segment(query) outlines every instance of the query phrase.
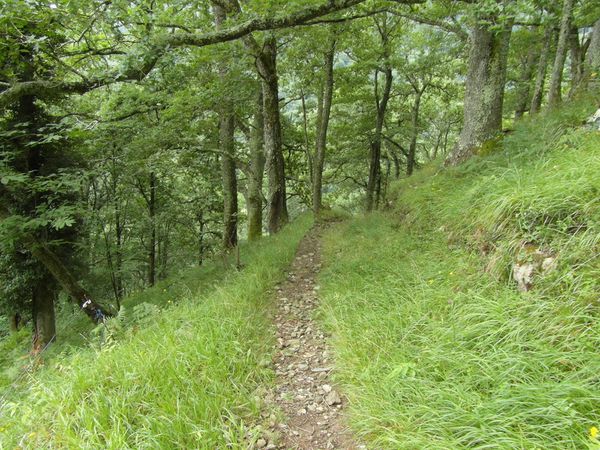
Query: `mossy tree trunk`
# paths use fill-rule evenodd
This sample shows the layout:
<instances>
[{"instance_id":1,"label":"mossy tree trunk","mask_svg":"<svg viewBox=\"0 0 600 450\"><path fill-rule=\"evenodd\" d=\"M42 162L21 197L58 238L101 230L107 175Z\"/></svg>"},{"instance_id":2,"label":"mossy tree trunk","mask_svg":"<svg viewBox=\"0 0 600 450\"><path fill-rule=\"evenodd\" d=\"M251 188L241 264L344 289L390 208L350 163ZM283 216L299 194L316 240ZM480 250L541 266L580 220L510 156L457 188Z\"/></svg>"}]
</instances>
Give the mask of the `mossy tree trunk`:
<instances>
[{"instance_id":1,"label":"mossy tree trunk","mask_svg":"<svg viewBox=\"0 0 600 450\"><path fill-rule=\"evenodd\" d=\"M147 274L149 286L154 286L156 279L156 249L157 243L156 220L156 200L157 180L155 172L151 171L149 175L149 190L148 205L150 228L150 240L148 250L148 272Z\"/></svg>"},{"instance_id":2,"label":"mossy tree trunk","mask_svg":"<svg viewBox=\"0 0 600 450\"><path fill-rule=\"evenodd\" d=\"M508 51L512 27L512 23L505 24L501 30L496 30L486 24L478 23L472 27L470 35L470 51L464 104L463 125L458 141L446 160L447 165L457 165L471 157L476 149L494 138L501 132L505 82L506 75Z\"/></svg>"},{"instance_id":3,"label":"mossy tree trunk","mask_svg":"<svg viewBox=\"0 0 600 450\"><path fill-rule=\"evenodd\" d=\"M579 30L576 26L572 25L569 35L569 48L570 68L571 84L568 96L572 98L577 91L583 77L584 55L584 49L581 44L579 38Z\"/></svg>"},{"instance_id":4,"label":"mossy tree trunk","mask_svg":"<svg viewBox=\"0 0 600 450\"><path fill-rule=\"evenodd\" d=\"M23 242L25 246L31 253L45 268L65 291L78 305L90 319L97 323L104 320L104 318L111 315L102 306L93 301L91 296L78 282L76 278L60 259L46 244L39 241L30 235L23 236Z\"/></svg>"},{"instance_id":5,"label":"mossy tree trunk","mask_svg":"<svg viewBox=\"0 0 600 450\"><path fill-rule=\"evenodd\" d=\"M416 152L417 144L420 107L423 95L428 85L425 83L420 87L415 81L411 83L415 92L415 97L411 113L411 136L407 160L407 168L406 172L409 177L413 174L416 164Z\"/></svg>"},{"instance_id":6,"label":"mossy tree trunk","mask_svg":"<svg viewBox=\"0 0 600 450\"><path fill-rule=\"evenodd\" d=\"M44 277L33 287L32 294L32 313L34 329L33 346L34 353L42 350L54 339L56 334L55 315L55 301L56 291L53 285L53 280L49 277Z\"/></svg>"},{"instance_id":7,"label":"mossy tree trunk","mask_svg":"<svg viewBox=\"0 0 600 450\"><path fill-rule=\"evenodd\" d=\"M519 77L516 96L515 119L517 120L522 118L524 114L529 108L531 104L530 98L532 79L536 67L536 63L540 58L540 51L536 46L531 45L525 57L521 62L521 72Z\"/></svg>"},{"instance_id":8,"label":"mossy tree trunk","mask_svg":"<svg viewBox=\"0 0 600 450\"><path fill-rule=\"evenodd\" d=\"M584 68L584 83L588 83L593 76L595 80L600 80L600 18L594 23L590 39L590 43L586 55L586 60Z\"/></svg>"},{"instance_id":9,"label":"mossy tree trunk","mask_svg":"<svg viewBox=\"0 0 600 450\"><path fill-rule=\"evenodd\" d=\"M10 314L8 318L9 322L9 329L12 333L16 332L20 329L21 325L21 316L19 312L15 312Z\"/></svg>"},{"instance_id":10,"label":"mossy tree trunk","mask_svg":"<svg viewBox=\"0 0 600 450\"><path fill-rule=\"evenodd\" d=\"M374 81L375 81L374 90L376 105L377 106L375 130L370 143L369 174L366 191L366 203L365 208L368 213L376 208L379 201L381 182L381 154L383 129L388 103L390 98L393 79L393 72L389 61L390 55L389 35L390 31L386 15L381 22L376 24L381 38L383 68L376 69ZM384 85L382 93L379 92L379 73L383 72L384 78Z\"/></svg>"},{"instance_id":11,"label":"mossy tree trunk","mask_svg":"<svg viewBox=\"0 0 600 450\"><path fill-rule=\"evenodd\" d=\"M224 94L220 99L219 112L219 140L222 184L223 192L223 248L226 250L234 248L237 244L238 211L237 192L237 183L235 153L235 119L233 103L230 92L229 81L229 70L226 62L221 61L219 65L219 74ZM226 17L225 9L215 3L213 7L217 32L221 29Z\"/></svg>"},{"instance_id":12,"label":"mossy tree trunk","mask_svg":"<svg viewBox=\"0 0 600 450\"><path fill-rule=\"evenodd\" d=\"M548 95L548 106L551 108L555 107L561 102L562 94L562 82L564 67L566 59L568 47L569 35L571 31L571 25L574 0L564 0L561 18L561 23L555 58L550 81Z\"/></svg>"},{"instance_id":13,"label":"mossy tree trunk","mask_svg":"<svg viewBox=\"0 0 600 450\"><path fill-rule=\"evenodd\" d=\"M334 84L334 76L333 72L334 66L335 47L336 43L332 37L328 48L324 55L324 62L325 76L322 85L322 91L319 97L317 120L317 137L315 149L315 154L312 166L312 192L313 210L315 214L319 213L322 207L322 182L325 157L327 142L327 135L332 104Z\"/></svg>"},{"instance_id":14,"label":"mossy tree trunk","mask_svg":"<svg viewBox=\"0 0 600 450\"><path fill-rule=\"evenodd\" d=\"M272 35L267 38L257 59L257 65L262 82L263 90L264 138L268 179L268 229L270 234L277 233L289 220L287 205L285 170L285 164L282 146L282 138L279 103L279 86L277 68L277 43L275 37Z\"/></svg>"},{"instance_id":15,"label":"mossy tree trunk","mask_svg":"<svg viewBox=\"0 0 600 450\"><path fill-rule=\"evenodd\" d=\"M384 76L384 89L381 99L378 103L375 132L370 143L370 151L369 176L367 184L366 211L370 212L376 207L379 200L379 192L381 180L381 158L382 134L386 111L390 96L393 79L392 69L388 67L383 70Z\"/></svg>"},{"instance_id":16,"label":"mossy tree trunk","mask_svg":"<svg viewBox=\"0 0 600 450\"><path fill-rule=\"evenodd\" d=\"M264 135L263 100L262 88L259 86L255 110L253 127L251 131L251 155L249 167L247 204L248 202L248 239L252 241L262 237L263 217L263 183L265 166Z\"/></svg>"},{"instance_id":17,"label":"mossy tree trunk","mask_svg":"<svg viewBox=\"0 0 600 450\"><path fill-rule=\"evenodd\" d=\"M540 110L544 94L544 89L548 65L550 59L551 49L556 35L552 26L548 25L545 30L543 40L541 53L538 62L533 92L529 111L530 115L538 113Z\"/></svg>"}]
</instances>

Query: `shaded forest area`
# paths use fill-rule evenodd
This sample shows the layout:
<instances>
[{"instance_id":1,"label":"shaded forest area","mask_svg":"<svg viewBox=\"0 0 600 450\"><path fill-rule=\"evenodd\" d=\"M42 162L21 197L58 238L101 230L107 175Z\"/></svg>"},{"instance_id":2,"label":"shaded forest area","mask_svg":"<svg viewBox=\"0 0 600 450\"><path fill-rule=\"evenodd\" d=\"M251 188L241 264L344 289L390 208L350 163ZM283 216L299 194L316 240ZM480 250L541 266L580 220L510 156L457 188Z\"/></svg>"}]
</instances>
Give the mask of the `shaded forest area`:
<instances>
[{"instance_id":1,"label":"shaded forest area","mask_svg":"<svg viewBox=\"0 0 600 450\"><path fill-rule=\"evenodd\" d=\"M95 322L118 310L121 299L190 264L202 264L207 257L236 247L239 235L252 240L277 231L306 206L318 213L324 204L370 211L385 204L388 182L409 175L426 161L445 157L447 164L459 164L475 153L492 151L512 121L573 96L596 79L600 47L598 9L594 2L414 1L382 1L334 0L326 2L253 2L221 1L186 4L175 2L4 2L0 26L3 38L0 66L0 95L2 142L2 309L13 330L28 322L33 323L36 349L44 346L55 336L54 307L61 291Z\"/></svg>"}]
</instances>

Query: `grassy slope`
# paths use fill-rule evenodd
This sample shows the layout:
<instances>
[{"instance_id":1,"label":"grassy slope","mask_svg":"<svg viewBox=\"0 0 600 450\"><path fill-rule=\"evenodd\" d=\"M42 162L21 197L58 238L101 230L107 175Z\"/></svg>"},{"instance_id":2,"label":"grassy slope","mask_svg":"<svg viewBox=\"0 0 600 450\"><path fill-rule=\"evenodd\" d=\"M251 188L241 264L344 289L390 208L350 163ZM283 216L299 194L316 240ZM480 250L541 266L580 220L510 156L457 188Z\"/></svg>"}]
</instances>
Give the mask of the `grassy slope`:
<instances>
[{"instance_id":1,"label":"grassy slope","mask_svg":"<svg viewBox=\"0 0 600 450\"><path fill-rule=\"evenodd\" d=\"M328 233L325 244L326 268L322 274L323 319L333 334L339 367L339 379L349 396L352 427L374 448L407 449L507 448L544 449L598 448L589 435L592 426L600 426L600 263L600 134L576 127L594 106L589 100L586 104L573 105L558 113L519 124L516 131L505 139L503 151L473 160L463 167L441 171L435 164L395 186L393 211L351 221ZM558 257L558 270L537 279L533 290L521 295L510 278L511 266L525 241L553 251Z\"/></svg>"},{"instance_id":2,"label":"grassy slope","mask_svg":"<svg viewBox=\"0 0 600 450\"><path fill-rule=\"evenodd\" d=\"M158 282L156 286L133 294L124 299L122 303L127 315L134 316L125 318L123 325L135 325L136 318L152 312L147 304L165 307L191 296L198 297L211 291L217 283L222 283L224 274L232 270L234 254L225 259L207 260L201 267L196 267L176 273L164 280ZM90 339L97 341L92 334L94 326L85 315L77 313L72 303L66 301L58 304L57 313L57 340L42 355L42 359L47 363L71 353L77 352L90 344ZM19 333L0 337L0 392L23 376L24 368L33 367L38 363L38 358L32 358L30 353L32 336L31 326L25 326ZM242 242L242 256L245 257L245 244ZM6 318L0 317L2 324L9 322Z\"/></svg>"},{"instance_id":3,"label":"grassy slope","mask_svg":"<svg viewBox=\"0 0 600 450\"><path fill-rule=\"evenodd\" d=\"M113 320L94 342L94 346L54 357L48 366L36 372L18 396L0 414L0 448L14 448L18 444L25 448L131 449L154 448L223 448L228 444L239 448L246 432L243 423L257 416L260 406L259 391L261 384L269 380L272 373L263 366L269 359L273 337L267 315L270 303L268 291L281 277L284 269L293 257L297 244L310 225L311 219L305 215L275 237L266 239L242 252L245 268L242 272L230 271L224 277L216 264L200 277L209 287L201 290L189 273L130 299L124 314Z\"/></svg>"}]
</instances>

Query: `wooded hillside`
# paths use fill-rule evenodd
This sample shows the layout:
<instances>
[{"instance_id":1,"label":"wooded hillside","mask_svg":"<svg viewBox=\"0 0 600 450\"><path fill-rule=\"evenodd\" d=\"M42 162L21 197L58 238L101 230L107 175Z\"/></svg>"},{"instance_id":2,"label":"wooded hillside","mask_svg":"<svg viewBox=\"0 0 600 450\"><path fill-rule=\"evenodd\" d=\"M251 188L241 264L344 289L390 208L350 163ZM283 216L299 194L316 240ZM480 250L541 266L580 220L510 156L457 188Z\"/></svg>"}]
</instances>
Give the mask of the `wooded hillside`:
<instances>
[{"instance_id":1,"label":"wooded hillside","mask_svg":"<svg viewBox=\"0 0 600 450\"><path fill-rule=\"evenodd\" d=\"M218 448L224 445L263 448L491 448L597 448L596 362L570 361L570 351L595 361L597 340L581 331L598 332L598 133L600 121L600 6L594 0L132 0L5 0L0 7L0 432L9 429L8 448L79 448L88 439L91 448ZM322 389L281 407L288 425L280 440L255 427L272 396L267 379L295 393ZM511 405L502 380L513 366L534 391L567 380L580 395L541 400L534 395ZM436 403L425 410L413 391L398 390L399 378L436 394ZM328 415L324 439L291 432L298 423L315 423ZM219 391L214 404L205 391L185 413L169 402L202 389ZM462 277L430 292L436 302L430 314L423 293L438 285L437 270ZM483 347L469 348L469 336L448 335L443 321L473 332ZM182 387L171 379L198 369L202 378ZM476 412L499 425L497 434L473 423ZM461 383L471 383L489 409L483 412ZM177 357L187 338L203 349ZM553 330L554 338L529 323L535 316ZM530 424L537 415L547 418L548 434ZM454 361L439 362L454 345L463 350ZM440 387L449 380L462 387L455 397ZM451 306L461 294L470 299L458 314ZM573 347L547 352L560 340L574 339ZM413 339L446 337L427 348ZM484 353L496 353L507 364L501 368ZM152 411L146 424L137 423L141 411ZM530 296L542 311L519 303ZM158 349L164 345L173 355L164 361ZM407 359L408 350L423 354L423 359ZM127 385L140 396L117 392ZM143 361L147 346L155 366ZM167 432L160 420L175 422ZM44 423L34 431L37 413ZM478 372L485 364L493 374ZM379 385L385 396L370 390Z\"/></svg>"}]
</instances>

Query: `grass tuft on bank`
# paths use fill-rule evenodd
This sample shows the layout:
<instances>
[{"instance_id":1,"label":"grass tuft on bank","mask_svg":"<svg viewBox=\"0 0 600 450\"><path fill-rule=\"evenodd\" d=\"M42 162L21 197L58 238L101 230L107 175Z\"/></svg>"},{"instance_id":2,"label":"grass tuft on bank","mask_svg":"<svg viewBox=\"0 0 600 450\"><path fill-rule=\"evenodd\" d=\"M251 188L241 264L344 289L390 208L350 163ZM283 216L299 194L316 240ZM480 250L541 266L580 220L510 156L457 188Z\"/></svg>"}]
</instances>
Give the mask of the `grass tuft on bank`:
<instances>
[{"instance_id":1,"label":"grass tuft on bank","mask_svg":"<svg viewBox=\"0 0 600 450\"><path fill-rule=\"evenodd\" d=\"M283 276L284 271L293 258L298 243L312 223L310 216L302 216L277 235L243 248L242 255L243 270L223 272L210 265L201 285L187 279L190 274L172 279L127 301L122 313L96 332L97 336L88 347L51 358L47 366L36 370L0 413L0 448L30 448L133 449L156 448L246 448L249 426L261 409L260 391L273 375L268 366L273 346L273 334L268 317L272 299L269 291Z\"/></svg>"},{"instance_id":2,"label":"grass tuft on bank","mask_svg":"<svg viewBox=\"0 0 600 450\"><path fill-rule=\"evenodd\" d=\"M408 449L512 448L517 449L599 449L600 442L589 434L600 422L600 133L581 126L593 109L595 102L588 99L553 113L520 122L495 154L475 158L459 168L443 169L438 162L393 186L392 210L340 224L325 237L325 267L321 276L323 303L320 316L331 332L338 363L338 380L349 397L351 425L371 448ZM555 269L535 272L530 292L518 292L512 273L513 263L527 264L538 252L553 257Z\"/></svg>"}]
</instances>

